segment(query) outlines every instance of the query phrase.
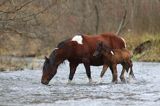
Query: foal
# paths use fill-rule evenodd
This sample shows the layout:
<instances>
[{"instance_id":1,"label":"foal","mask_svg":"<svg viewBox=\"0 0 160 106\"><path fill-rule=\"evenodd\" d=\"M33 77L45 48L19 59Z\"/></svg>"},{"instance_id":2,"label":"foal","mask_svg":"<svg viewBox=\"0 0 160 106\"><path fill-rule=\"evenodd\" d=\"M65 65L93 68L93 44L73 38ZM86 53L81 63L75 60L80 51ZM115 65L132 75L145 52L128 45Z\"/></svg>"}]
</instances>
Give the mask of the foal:
<instances>
[{"instance_id":1,"label":"foal","mask_svg":"<svg viewBox=\"0 0 160 106\"><path fill-rule=\"evenodd\" d=\"M128 73L129 67L130 69L130 73L129 73L132 78L135 78L133 72L132 67L133 65L131 60L132 54L130 51L125 48L121 49L112 49L110 48L102 42L101 42L97 43L97 45L96 50L93 55L95 56L102 55L103 57L104 64L100 77L101 77L101 79L109 66L112 72L113 80L111 81L117 83L118 79L117 81L117 64L121 64L123 67L120 77L121 81L124 82L125 82L124 74L126 70Z\"/></svg>"}]
</instances>

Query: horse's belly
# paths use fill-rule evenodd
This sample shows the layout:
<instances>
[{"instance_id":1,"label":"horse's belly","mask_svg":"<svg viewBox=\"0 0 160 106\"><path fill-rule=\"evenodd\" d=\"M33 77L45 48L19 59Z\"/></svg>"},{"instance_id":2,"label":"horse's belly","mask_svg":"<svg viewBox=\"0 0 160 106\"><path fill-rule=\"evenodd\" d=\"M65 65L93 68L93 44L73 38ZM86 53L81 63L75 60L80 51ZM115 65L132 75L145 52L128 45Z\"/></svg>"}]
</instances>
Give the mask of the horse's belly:
<instances>
[{"instance_id":1,"label":"horse's belly","mask_svg":"<svg viewBox=\"0 0 160 106\"><path fill-rule=\"evenodd\" d=\"M90 65L94 66L98 66L103 65L103 63L102 59L93 59L90 61Z\"/></svg>"}]
</instances>

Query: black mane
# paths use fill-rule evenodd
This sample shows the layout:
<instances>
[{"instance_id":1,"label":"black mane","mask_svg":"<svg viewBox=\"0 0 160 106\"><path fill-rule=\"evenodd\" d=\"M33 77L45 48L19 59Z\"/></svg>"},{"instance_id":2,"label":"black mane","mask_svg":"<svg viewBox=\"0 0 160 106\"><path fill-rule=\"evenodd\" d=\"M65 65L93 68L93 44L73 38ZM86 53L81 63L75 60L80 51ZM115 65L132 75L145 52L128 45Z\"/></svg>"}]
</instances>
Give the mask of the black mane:
<instances>
[{"instance_id":1,"label":"black mane","mask_svg":"<svg viewBox=\"0 0 160 106\"><path fill-rule=\"evenodd\" d=\"M47 60L45 60L43 67L43 71L47 70L48 65L49 65Z\"/></svg>"},{"instance_id":2,"label":"black mane","mask_svg":"<svg viewBox=\"0 0 160 106\"><path fill-rule=\"evenodd\" d=\"M57 45L57 48L63 48L66 44L66 42L70 39L66 39L68 40L65 40L61 42Z\"/></svg>"},{"instance_id":3,"label":"black mane","mask_svg":"<svg viewBox=\"0 0 160 106\"><path fill-rule=\"evenodd\" d=\"M49 65L53 65L56 60L56 50L60 48L64 48L66 44L66 43L68 40L69 39L65 40L61 42L57 45L57 49L55 48L52 52L49 57L49 58L48 62L47 60L45 60L43 69L45 70L48 66Z\"/></svg>"}]
</instances>

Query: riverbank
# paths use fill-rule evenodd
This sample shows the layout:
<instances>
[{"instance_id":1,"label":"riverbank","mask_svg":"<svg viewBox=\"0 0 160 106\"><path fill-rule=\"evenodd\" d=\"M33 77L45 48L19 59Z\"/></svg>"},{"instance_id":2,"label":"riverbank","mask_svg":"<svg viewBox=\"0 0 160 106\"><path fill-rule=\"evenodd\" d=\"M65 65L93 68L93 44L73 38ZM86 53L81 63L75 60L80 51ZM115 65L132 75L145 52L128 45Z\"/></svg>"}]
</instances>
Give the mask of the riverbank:
<instances>
[{"instance_id":1,"label":"riverbank","mask_svg":"<svg viewBox=\"0 0 160 106\"><path fill-rule=\"evenodd\" d=\"M42 69L42 65L44 61L45 60L35 57L23 57L7 56L0 56L0 71L12 71L17 70L32 69L30 70L37 69Z\"/></svg>"}]
</instances>

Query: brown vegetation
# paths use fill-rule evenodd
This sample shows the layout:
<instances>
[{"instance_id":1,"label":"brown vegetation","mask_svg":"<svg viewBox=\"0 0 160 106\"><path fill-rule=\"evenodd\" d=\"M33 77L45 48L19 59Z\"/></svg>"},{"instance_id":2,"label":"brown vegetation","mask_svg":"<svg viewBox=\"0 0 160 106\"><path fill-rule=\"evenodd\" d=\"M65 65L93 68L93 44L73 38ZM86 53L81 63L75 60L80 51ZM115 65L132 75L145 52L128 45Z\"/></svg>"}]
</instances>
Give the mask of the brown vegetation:
<instances>
[{"instance_id":1,"label":"brown vegetation","mask_svg":"<svg viewBox=\"0 0 160 106\"><path fill-rule=\"evenodd\" d=\"M98 33L111 32L120 32L122 36L126 32L132 33L131 35L135 34L140 36L143 33L150 33L155 34L160 33L160 0L0 0L0 55L26 56L37 56L49 54L56 45L60 40L65 39L72 36L77 33L94 34Z\"/></svg>"},{"instance_id":2,"label":"brown vegetation","mask_svg":"<svg viewBox=\"0 0 160 106\"><path fill-rule=\"evenodd\" d=\"M91 34L107 32L117 32L118 27L121 27L120 33L128 31L135 33L142 33L146 32L151 33L159 33L160 29L160 13L159 15L160 7L160 1L158 0L100 0L96 1L92 0L87 0L83 1L79 0L28 0L1 0L0 3L0 54L3 55L7 54L8 55L33 55L46 54L48 50L52 49L59 41L73 35L77 33L89 33ZM125 18L125 20L121 19Z\"/></svg>"}]
</instances>

